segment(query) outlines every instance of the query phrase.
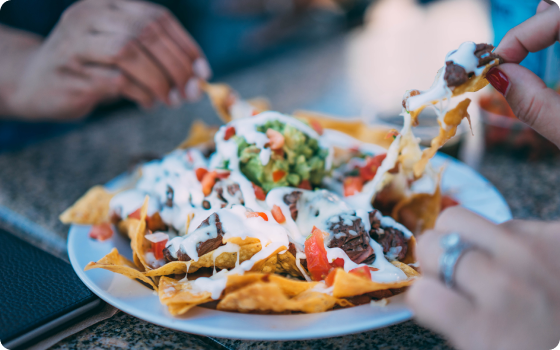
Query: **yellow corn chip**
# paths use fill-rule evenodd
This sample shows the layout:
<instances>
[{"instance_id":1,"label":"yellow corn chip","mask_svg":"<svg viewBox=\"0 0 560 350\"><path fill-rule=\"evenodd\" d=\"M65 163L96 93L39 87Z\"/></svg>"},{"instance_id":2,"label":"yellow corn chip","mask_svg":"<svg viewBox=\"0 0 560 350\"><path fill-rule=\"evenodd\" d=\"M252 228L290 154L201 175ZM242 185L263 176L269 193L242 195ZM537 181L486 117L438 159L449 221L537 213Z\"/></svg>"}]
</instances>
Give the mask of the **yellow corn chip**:
<instances>
[{"instance_id":1,"label":"yellow corn chip","mask_svg":"<svg viewBox=\"0 0 560 350\"><path fill-rule=\"evenodd\" d=\"M199 293L191 293L191 286L188 281L180 281L166 277L161 277L159 284L159 290L158 294L161 304L168 306L168 311L174 316L183 314L187 312L191 309L196 306L213 300L209 292Z\"/></svg>"},{"instance_id":2,"label":"yellow corn chip","mask_svg":"<svg viewBox=\"0 0 560 350\"><path fill-rule=\"evenodd\" d=\"M111 271L115 273L121 274L132 279L137 279L150 285L157 291L157 287L151 279L140 272L136 266L130 261L124 257L119 254L117 249L113 248L111 252L97 262L91 262L83 269L86 271L97 268L100 268Z\"/></svg>"},{"instance_id":3,"label":"yellow corn chip","mask_svg":"<svg viewBox=\"0 0 560 350\"><path fill-rule=\"evenodd\" d=\"M214 108L224 123L229 123L232 119L231 114L230 116L229 108L233 102L236 97L235 91L229 86L225 84L211 84L204 82L201 86L202 90L207 93Z\"/></svg>"},{"instance_id":4,"label":"yellow corn chip","mask_svg":"<svg viewBox=\"0 0 560 350\"><path fill-rule=\"evenodd\" d=\"M414 236L412 236L408 242L408 247L406 257L401 261L405 264L411 264L416 263L416 250L417 242Z\"/></svg>"},{"instance_id":5,"label":"yellow corn chip","mask_svg":"<svg viewBox=\"0 0 560 350\"><path fill-rule=\"evenodd\" d=\"M96 186L92 188L73 205L62 213L59 218L62 223L67 224L95 225L110 221L109 220L109 204L114 195L115 194L109 192L102 186Z\"/></svg>"},{"instance_id":6,"label":"yellow corn chip","mask_svg":"<svg viewBox=\"0 0 560 350\"><path fill-rule=\"evenodd\" d=\"M402 200L393 208L392 215L393 219L402 224L415 234L418 235L428 229L432 229L435 225L436 221L441 209L441 190L438 183L436 190L433 194L427 193L416 193Z\"/></svg>"},{"instance_id":7,"label":"yellow corn chip","mask_svg":"<svg viewBox=\"0 0 560 350\"><path fill-rule=\"evenodd\" d=\"M407 277L417 277L421 274L408 265L402 262L396 261L396 260L391 262L392 264L400 269L405 273Z\"/></svg>"},{"instance_id":8,"label":"yellow corn chip","mask_svg":"<svg viewBox=\"0 0 560 350\"><path fill-rule=\"evenodd\" d=\"M255 312L266 313L273 312L277 313L290 312L304 312L308 313L321 312L331 309L336 305L344 306L344 307L353 305L346 300L336 298L332 296L314 291L310 291L308 287L302 292L290 299L289 294L284 291L286 287L278 283L286 283L291 280L281 281L282 277L271 275L262 275L260 276L250 276L254 282L234 290L227 293L223 299L218 305L219 310L246 312ZM313 285L312 283L300 282L302 286L306 284Z\"/></svg>"},{"instance_id":9,"label":"yellow corn chip","mask_svg":"<svg viewBox=\"0 0 560 350\"><path fill-rule=\"evenodd\" d=\"M176 148L181 149L186 149L192 147L194 147L213 142L215 133L220 129L216 126L209 126L200 120L195 120L192 125L189 132L187 138Z\"/></svg>"},{"instance_id":10,"label":"yellow corn chip","mask_svg":"<svg viewBox=\"0 0 560 350\"><path fill-rule=\"evenodd\" d=\"M373 127L366 124L358 118L341 118L308 111L300 110L293 113L294 117L304 120L311 124L315 122L319 123L323 129L330 129L339 131L348 135L362 142L372 143L388 149L394 139L386 137L390 130L389 128L381 127L377 126Z\"/></svg>"},{"instance_id":11,"label":"yellow corn chip","mask_svg":"<svg viewBox=\"0 0 560 350\"><path fill-rule=\"evenodd\" d=\"M141 209L140 220L131 219L136 224L131 226L131 233L129 233L131 241L131 248L133 252L134 260L138 267L143 269L143 271L148 271L153 269L146 260L145 254L149 251L151 247L151 243L144 238L147 232L146 225L146 220L149 198L147 195Z\"/></svg>"},{"instance_id":12,"label":"yellow corn chip","mask_svg":"<svg viewBox=\"0 0 560 350\"><path fill-rule=\"evenodd\" d=\"M335 274L333 287L334 285L333 296L338 298L351 297L360 295L381 290L394 289L402 288L411 285L414 279L409 279L405 281L389 283L380 283L352 274L346 272L342 269L337 269Z\"/></svg>"},{"instance_id":13,"label":"yellow corn chip","mask_svg":"<svg viewBox=\"0 0 560 350\"><path fill-rule=\"evenodd\" d=\"M463 118L469 118L469 115L467 111L471 101L469 98L461 102L453 109L448 112L444 117L444 121L447 126L447 130L440 126L440 134L431 141L431 147L423 151L422 157L414 166L414 174L417 178L421 177L424 172L426 166L429 161L445 143L455 135L459 124L461 123Z\"/></svg>"},{"instance_id":14,"label":"yellow corn chip","mask_svg":"<svg viewBox=\"0 0 560 350\"><path fill-rule=\"evenodd\" d=\"M278 254L278 258L276 266L276 273L283 274L288 274L295 277L303 277L301 272L297 266L295 257L289 252L282 254Z\"/></svg>"},{"instance_id":15,"label":"yellow corn chip","mask_svg":"<svg viewBox=\"0 0 560 350\"><path fill-rule=\"evenodd\" d=\"M271 106L270 102L267 98L263 97L258 97L247 100L247 101L251 106L259 112L262 112L271 110Z\"/></svg>"}]
</instances>

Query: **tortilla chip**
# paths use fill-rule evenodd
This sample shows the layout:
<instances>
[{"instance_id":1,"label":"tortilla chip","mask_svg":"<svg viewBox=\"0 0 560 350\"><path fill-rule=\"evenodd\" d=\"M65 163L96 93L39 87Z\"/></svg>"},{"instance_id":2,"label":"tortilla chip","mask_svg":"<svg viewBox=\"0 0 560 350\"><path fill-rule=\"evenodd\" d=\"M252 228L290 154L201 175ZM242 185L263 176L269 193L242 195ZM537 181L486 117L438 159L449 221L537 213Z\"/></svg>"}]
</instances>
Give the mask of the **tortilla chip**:
<instances>
[{"instance_id":1,"label":"tortilla chip","mask_svg":"<svg viewBox=\"0 0 560 350\"><path fill-rule=\"evenodd\" d=\"M431 147L423 151L422 157L414 166L414 174L417 178L421 177L424 172L426 166L429 161L445 143L455 135L457 130L458 125L462 122L463 118L470 118L467 110L470 104L471 100L468 98L461 102L453 109L448 112L444 117L444 121L447 126L447 130L440 126L440 134L431 141Z\"/></svg>"},{"instance_id":2,"label":"tortilla chip","mask_svg":"<svg viewBox=\"0 0 560 350\"><path fill-rule=\"evenodd\" d=\"M224 123L228 123L233 119L229 111L229 108L235 97L236 99L236 94L234 90L229 86L225 84L210 84L204 81L201 85L202 90L207 93L214 108Z\"/></svg>"},{"instance_id":3,"label":"tortilla chip","mask_svg":"<svg viewBox=\"0 0 560 350\"><path fill-rule=\"evenodd\" d=\"M405 273L407 277L419 277L420 275L420 273L418 272L410 266L402 262L396 261L396 260L391 262L392 264L400 269Z\"/></svg>"},{"instance_id":4,"label":"tortilla chip","mask_svg":"<svg viewBox=\"0 0 560 350\"><path fill-rule=\"evenodd\" d=\"M219 130L219 126L209 126L200 120L195 120L192 124L187 138L176 148L181 149L186 149L192 147L199 146L204 144L213 143L215 133Z\"/></svg>"},{"instance_id":5,"label":"tortilla chip","mask_svg":"<svg viewBox=\"0 0 560 350\"><path fill-rule=\"evenodd\" d=\"M127 218L118 222L117 227L118 232L127 237L130 238L130 234L136 227L138 219L133 219Z\"/></svg>"},{"instance_id":6,"label":"tortilla chip","mask_svg":"<svg viewBox=\"0 0 560 350\"><path fill-rule=\"evenodd\" d=\"M59 217L60 221L65 224L97 225L105 222L109 222L109 213L110 209L109 204L114 195L115 194L109 192L102 186L95 186L89 190L72 206L63 212Z\"/></svg>"},{"instance_id":7,"label":"tortilla chip","mask_svg":"<svg viewBox=\"0 0 560 350\"><path fill-rule=\"evenodd\" d=\"M134 261L140 269L141 267L146 271L152 270L154 267L150 266L146 260L145 254L151 249L151 244L148 240L144 239L147 232L146 224L146 220L147 212L148 208L149 196L146 196L143 204L141 210L140 220L130 219L134 220L130 227L131 227L129 234L131 241L131 248L133 252Z\"/></svg>"},{"instance_id":8,"label":"tortilla chip","mask_svg":"<svg viewBox=\"0 0 560 350\"><path fill-rule=\"evenodd\" d=\"M159 290L158 294L161 304L168 306L168 311L174 316L184 314L194 307L198 305L212 301L211 293L207 292L199 293L191 293L191 284L187 281L181 280L180 281L166 277L161 277L159 284Z\"/></svg>"},{"instance_id":9,"label":"tortilla chip","mask_svg":"<svg viewBox=\"0 0 560 350\"><path fill-rule=\"evenodd\" d=\"M97 262L92 262L88 263L84 269L86 271L97 268L100 268L111 271L115 273L121 274L132 279L137 279L153 287L153 289L157 291L158 289L151 279L143 274L133 263L121 255L119 253L117 249L113 248L110 253L105 256Z\"/></svg>"},{"instance_id":10,"label":"tortilla chip","mask_svg":"<svg viewBox=\"0 0 560 350\"><path fill-rule=\"evenodd\" d=\"M362 142L372 143L388 149L394 139L386 137L390 129L388 128L378 126L374 127L368 125L358 118L343 118L331 116L309 111L300 110L294 112L293 116L309 123L316 122L320 124L322 128L336 130L346 134Z\"/></svg>"},{"instance_id":11,"label":"tortilla chip","mask_svg":"<svg viewBox=\"0 0 560 350\"><path fill-rule=\"evenodd\" d=\"M271 106L270 102L267 98L263 97L257 97L247 100L247 104L248 103L255 109L259 112L263 112L271 110Z\"/></svg>"},{"instance_id":12,"label":"tortilla chip","mask_svg":"<svg viewBox=\"0 0 560 350\"><path fill-rule=\"evenodd\" d=\"M439 184L433 194L427 193L416 193L402 200L393 208L392 215L393 219L402 224L415 234L418 235L425 231L425 230L434 228L438 216L441 210L441 190Z\"/></svg>"},{"instance_id":13,"label":"tortilla chip","mask_svg":"<svg viewBox=\"0 0 560 350\"><path fill-rule=\"evenodd\" d=\"M192 273L198 271L200 267L196 265L196 262L192 262L189 265L188 262L182 261L174 261L166 264L156 269L145 272L145 275L150 277L155 276L164 276L177 274Z\"/></svg>"},{"instance_id":14,"label":"tortilla chip","mask_svg":"<svg viewBox=\"0 0 560 350\"><path fill-rule=\"evenodd\" d=\"M222 252L214 261L214 251L213 251L199 257L198 261L191 261L190 265L185 262L178 261L174 262L170 262L159 268L146 272L146 276L161 276L174 274L187 273L187 266L189 274L195 272L201 268L231 269L236 267L237 259L237 253ZM259 252L262 248L260 243L252 243L248 244L240 245L240 255L239 262L241 263L252 258L255 254Z\"/></svg>"},{"instance_id":15,"label":"tortilla chip","mask_svg":"<svg viewBox=\"0 0 560 350\"><path fill-rule=\"evenodd\" d=\"M248 312L255 312L266 313L273 312L277 313L292 312L296 311L310 313L327 311L336 305L345 306L353 306L347 300L339 299L329 295L309 290L317 284L291 280L275 275L250 274L246 276L238 276L241 278L233 278L236 276L230 276L226 293L224 298L217 306L218 310ZM245 284L241 287L239 287L241 279ZM235 285L239 288L233 289L231 285Z\"/></svg>"},{"instance_id":16,"label":"tortilla chip","mask_svg":"<svg viewBox=\"0 0 560 350\"><path fill-rule=\"evenodd\" d=\"M408 242L408 246L407 253L405 257L402 261L402 263L407 264L412 264L417 262L416 256L416 252L417 242L415 237L411 236L410 240Z\"/></svg>"},{"instance_id":17,"label":"tortilla chip","mask_svg":"<svg viewBox=\"0 0 560 350\"><path fill-rule=\"evenodd\" d=\"M297 266L295 257L289 252L282 254L278 254L277 259L276 269L276 273L281 274L288 274L295 277L304 277L301 272Z\"/></svg>"},{"instance_id":18,"label":"tortilla chip","mask_svg":"<svg viewBox=\"0 0 560 350\"><path fill-rule=\"evenodd\" d=\"M333 286L334 286L333 292L333 296L339 298L350 297L364 294L381 290L396 289L406 287L413 283L414 279L409 279L405 281L389 283L380 283L352 274L346 272L342 269L337 269L335 274Z\"/></svg>"},{"instance_id":19,"label":"tortilla chip","mask_svg":"<svg viewBox=\"0 0 560 350\"><path fill-rule=\"evenodd\" d=\"M333 307L337 305L341 307L350 307L354 306L351 302L345 299L341 299L330 295L319 292L309 290L298 295L290 300L298 306L292 311L300 311L306 313L315 313L324 312L333 309Z\"/></svg>"}]
</instances>

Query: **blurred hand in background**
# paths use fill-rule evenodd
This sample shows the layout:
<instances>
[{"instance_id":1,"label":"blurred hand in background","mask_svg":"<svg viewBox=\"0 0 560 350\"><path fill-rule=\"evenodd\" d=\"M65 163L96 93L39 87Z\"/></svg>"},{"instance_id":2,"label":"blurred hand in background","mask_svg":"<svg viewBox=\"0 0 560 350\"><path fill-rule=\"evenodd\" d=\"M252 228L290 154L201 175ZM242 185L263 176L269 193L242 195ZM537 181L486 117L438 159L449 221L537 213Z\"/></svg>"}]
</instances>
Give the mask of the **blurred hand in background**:
<instances>
[{"instance_id":1,"label":"blurred hand in background","mask_svg":"<svg viewBox=\"0 0 560 350\"><path fill-rule=\"evenodd\" d=\"M107 0L81 0L67 9L50 35L44 40L27 33L0 26L0 48L3 62L0 66L0 115L13 116L31 120L46 119L73 119L83 117L101 103L127 98L148 109L158 100L168 105L179 105L183 100L192 101L200 96L199 79L209 79L211 72L210 68L197 44L168 10L158 5L141 1Z\"/></svg>"}]
</instances>

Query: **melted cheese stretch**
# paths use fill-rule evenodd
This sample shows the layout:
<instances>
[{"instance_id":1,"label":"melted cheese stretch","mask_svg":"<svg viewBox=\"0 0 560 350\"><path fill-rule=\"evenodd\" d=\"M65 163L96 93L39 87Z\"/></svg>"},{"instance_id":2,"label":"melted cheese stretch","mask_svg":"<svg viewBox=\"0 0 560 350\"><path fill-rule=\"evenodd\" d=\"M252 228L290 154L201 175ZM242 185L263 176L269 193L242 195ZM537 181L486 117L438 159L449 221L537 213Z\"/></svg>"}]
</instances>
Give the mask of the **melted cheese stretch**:
<instances>
[{"instance_id":1,"label":"melted cheese stretch","mask_svg":"<svg viewBox=\"0 0 560 350\"><path fill-rule=\"evenodd\" d=\"M446 125L443 119L450 107L449 101L452 96L452 91L447 85L445 80L446 64L439 70L432 86L429 90L421 91L419 95L408 97L409 92L405 95L406 103L406 109L409 111L415 111L425 106L433 106L438 116L438 119L443 128L446 129ZM479 76L485 71L485 66L478 68L479 58L475 56L476 44L473 42L466 42L460 45L459 49L449 52L446 56L445 62L451 61L455 64L463 67L467 73L472 72L475 76ZM432 103L440 103L438 105Z\"/></svg>"},{"instance_id":2,"label":"melted cheese stretch","mask_svg":"<svg viewBox=\"0 0 560 350\"><path fill-rule=\"evenodd\" d=\"M240 171L237 145L234 140L224 140L225 126L215 135L217 152L207 161L198 150L175 151L161 160L148 163L141 167L141 176L135 189L116 194L110 207L125 217L140 207L146 194L150 196L148 216L158 211L164 222L184 235L172 238L167 244L168 251L175 259L179 250L187 254L194 262L199 260L197 249L202 242L218 237L214 213L218 215L224 234L224 240L235 237L244 239L248 237L260 239L263 249L249 260L239 263L239 246L229 243L216 249L213 253L214 261L222 252L237 253L238 259L235 269L218 271L211 277L189 281L193 292L210 292L215 299L219 298L227 282L227 276L247 272L259 261L266 258L283 247L287 249L292 242L296 247L296 264L306 279L310 281L299 261L305 258L304 249L305 241L314 226L330 234L325 240L325 247L329 261L339 258L344 259L346 272L362 265L354 264L342 249L327 247L334 235L330 230L334 218L343 220L344 224L351 225L355 219L361 218L365 229L369 232L371 226L367 212L371 209L370 198L366 207L341 200L337 195L326 190L310 191L292 188L276 188L269 192L264 202L256 198L252 184ZM312 138L318 139L321 146L330 150L326 168L330 168L332 161L332 145L311 128L296 119L272 112L268 112L249 119L234 120L227 126L234 126L238 135L245 137L247 142L254 143L262 150L269 141L265 134L257 131L256 127L270 120L278 120L295 127ZM245 206L237 205L239 198L228 194L224 187L223 195L229 204L222 209L223 201L214 193L205 197L195 172L197 168L214 169L227 160L230 173L229 179L223 181L223 186L238 183ZM372 280L380 282L391 282L406 279L406 275L385 258L382 247L371 239L370 244L377 255L372 266L380 270L372 273ZM284 202L284 196L298 190L303 193L297 204L299 213L296 221L291 218L289 206ZM278 224L274 219L270 209L276 205L281 209L286 219L286 223ZM409 238L411 234L407 229L388 219L379 217L382 221L382 225L394 227L400 230ZM260 217L247 218L247 211L265 212L268 217L268 222ZM360 145L375 154L383 152L373 146ZM173 189L173 207L168 206L169 188ZM207 210L202 207L203 201L209 201L211 209ZM156 266L164 264L164 260L157 261L151 257ZM265 162L269 155L261 153L261 161ZM198 228L208 217L209 225ZM392 157L390 161L381 167L391 168ZM187 221L192 218L190 224L187 229ZM334 138L339 142L342 138Z\"/></svg>"}]
</instances>

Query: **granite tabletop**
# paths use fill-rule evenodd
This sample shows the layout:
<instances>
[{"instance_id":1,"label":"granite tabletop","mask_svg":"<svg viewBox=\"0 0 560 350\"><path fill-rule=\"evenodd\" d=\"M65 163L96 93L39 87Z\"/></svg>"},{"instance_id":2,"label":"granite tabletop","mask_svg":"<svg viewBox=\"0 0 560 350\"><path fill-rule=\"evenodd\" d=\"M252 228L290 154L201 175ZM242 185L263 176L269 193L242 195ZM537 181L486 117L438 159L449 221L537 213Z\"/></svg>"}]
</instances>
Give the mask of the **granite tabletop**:
<instances>
[{"instance_id":1,"label":"granite tabletop","mask_svg":"<svg viewBox=\"0 0 560 350\"><path fill-rule=\"evenodd\" d=\"M175 109L160 107L150 110L140 110L132 107L105 113L63 135L18 150L0 154L0 222L40 247L64 258L68 228L58 221L58 215L93 185L104 183L127 170L131 160L145 154L163 154L171 150L182 141L187 134L191 122L197 118L211 124L219 123L207 100ZM224 339L212 339L171 330L150 324L121 312L112 318L90 327L56 344L52 349L148 349L152 348L165 349L369 349L452 349L443 338L411 321L379 330L329 339L287 342L240 341ZM333 94L332 85L343 73L345 38L339 38L274 59L221 79L230 84L245 97L266 96L272 101L275 109L286 112L310 106L316 101ZM516 218L554 219L559 218L560 160L525 161L504 154L486 153L478 170L493 183L504 196Z\"/></svg>"}]
</instances>

